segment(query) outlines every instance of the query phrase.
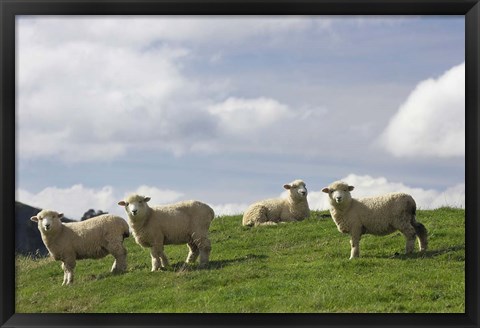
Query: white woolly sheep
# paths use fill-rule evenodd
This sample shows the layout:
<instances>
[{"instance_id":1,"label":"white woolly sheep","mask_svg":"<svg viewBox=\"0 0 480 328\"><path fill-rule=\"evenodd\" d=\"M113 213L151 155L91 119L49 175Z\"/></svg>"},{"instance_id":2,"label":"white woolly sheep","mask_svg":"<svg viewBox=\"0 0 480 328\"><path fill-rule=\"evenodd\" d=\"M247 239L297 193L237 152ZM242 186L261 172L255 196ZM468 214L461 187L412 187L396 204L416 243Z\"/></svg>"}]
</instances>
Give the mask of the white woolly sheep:
<instances>
[{"instance_id":1,"label":"white woolly sheep","mask_svg":"<svg viewBox=\"0 0 480 328\"><path fill-rule=\"evenodd\" d=\"M173 244L180 244L187 243L189 250L186 263L194 263L200 254L200 267L205 267L208 263L211 247L211 243L208 237L209 226L215 215L213 209L204 203L197 201L185 201L168 205L150 207L147 203L151 198L136 194L132 194L124 200L118 202L118 205L123 206L128 215L128 219L132 229L132 233L136 241L140 246L150 248L152 263L152 271L164 268L170 264L164 252L164 245Z\"/></svg>"},{"instance_id":2,"label":"white woolly sheep","mask_svg":"<svg viewBox=\"0 0 480 328\"><path fill-rule=\"evenodd\" d=\"M310 212L307 197L307 191L306 184L301 180L296 180L283 186L289 193L288 197L284 199L283 198L269 199L257 202L248 207L243 216L242 224L245 226L272 225L282 222L300 221L309 216Z\"/></svg>"},{"instance_id":3,"label":"white woolly sheep","mask_svg":"<svg viewBox=\"0 0 480 328\"><path fill-rule=\"evenodd\" d=\"M321 191L328 194L330 205L330 212L339 232L351 234L351 254L350 259L360 256L359 244L362 234L369 234L381 236L390 234L398 230L403 233L406 239L406 254L413 252L416 236L418 240L420 251L425 251L427 248L427 231L424 225L416 220L416 204L414 200L410 195L403 193L391 193L380 196L356 199L352 198L350 192L355 188L341 181L336 181Z\"/></svg>"},{"instance_id":4,"label":"white woolly sheep","mask_svg":"<svg viewBox=\"0 0 480 328\"><path fill-rule=\"evenodd\" d=\"M31 220L37 223L43 241L51 256L58 261L62 261L62 268L64 271L64 277L62 285L68 285L73 283L76 260L85 259L95 259L102 258L109 254L113 255L115 259L110 272L116 273L125 272L127 265L127 251L123 245L123 239L129 236L129 227L126 221L120 217L106 214L102 215L80 222L62 223L61 220L64 214L49 210L42 210L35 216L31 217Z\"/></svg>"}]
</instances>

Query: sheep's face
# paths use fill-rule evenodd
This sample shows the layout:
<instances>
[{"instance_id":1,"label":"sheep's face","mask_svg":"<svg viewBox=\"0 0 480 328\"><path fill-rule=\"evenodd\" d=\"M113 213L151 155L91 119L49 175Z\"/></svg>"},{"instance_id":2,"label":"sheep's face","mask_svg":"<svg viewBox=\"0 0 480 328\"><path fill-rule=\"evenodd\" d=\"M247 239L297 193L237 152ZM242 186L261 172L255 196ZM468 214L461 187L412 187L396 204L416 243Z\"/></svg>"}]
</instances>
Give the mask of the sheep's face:
<instances>
[{"instance_id":1,"label":"sheep's face","mask_svg":"<svg viewBox=\"0 0 480 328\"><path fill-rule=\"evenodd\" d=\"M62 223L61 222L61 218L63 217L63 213L58 213L54 211L44 210L40 211L36 216L31 217L31 221L37 222L38 226L38 229L43 233L49 233L56 230Z\"/></svg>"},{"instance_id":2,"label":"sheep's face","mask_svg":"<svg viewBox=\"0 0 480 328\"><path fill-rule=\"evenodd\" d=\"M306 186L306 184L301 180L296 180L292 182L284 185L284 188L290 192L290 197L295 200L302 200L306 199L308 192Z\"/></svg>"},{"instance_id":3,"label":"sheep's face","mask_svg":"<svg viewBox=\"0 0 480 328\"><path fill-rule=\"evenodd\" d=\"M323 191L323 192L328 194L331 203L334 204L341 204L346 202L350 200L351 196L350 191L351 191L355 188L354 187L342 182L336 182L327 187L321 190Z\"/></svg>"},{"instance_id":4,"label":"sheep's face","mask_svg":"<svg viewBox=\"0 0 480 328\"><path fill-rule=\"evenodd\" d=\"M126 200L122 200L117 205L124 206L125 210L130 218L139 217L140 217L144 216L148 208L148 204L147 203L150 199L150 197L147 197L139 195L134 194L126 198Z\"/></svg>"}]
</instances>

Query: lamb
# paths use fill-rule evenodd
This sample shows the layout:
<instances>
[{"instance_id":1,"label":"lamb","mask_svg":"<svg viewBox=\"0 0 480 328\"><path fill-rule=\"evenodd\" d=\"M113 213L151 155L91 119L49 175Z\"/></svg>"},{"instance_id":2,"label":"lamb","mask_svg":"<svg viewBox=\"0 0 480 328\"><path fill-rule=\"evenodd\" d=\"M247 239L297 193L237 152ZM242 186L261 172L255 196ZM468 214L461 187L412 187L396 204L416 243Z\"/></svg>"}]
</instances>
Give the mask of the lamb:
<instances>
[{"instance_id":1,"label":"lamb","mask_svg":"<svg viewBox=\"0 0 480 328\"><path fill-rule=\"evenodd\" d=\"M275 225L280 222L300 221L309 216L310 211L307 199L307 190L305 182L301 180L296 180L283 186L289 193L288 198L284 199L279 198L260 201L253 204L248 207L243 216L242 224L246 226Z\"/></svg>"},{"instance_id":2,"label":"lamb","mask_svg":"<svg viewBox=\"0 0 480 328\"><path fill-rule=\"evenodd\" d=\"M215 215L213 209L208 205L198 201L185 201L169 205L149 207L148 203L151 198L136 194L131 194L117 204L123 206L128 215L128 219L135 239L140 246L150 248L152 264L151 272L167 267L169 262L164 251L164 245L173 244L180 244L187 243L189 250L186 263L194 263L200 254L200 268L204 268L208 263L211 250L211 243L208 237L209 226Z\"/></svg>"},{"instance_id":3,"label":"lamb","mask_svg":"<svg viewBox=\"0 0 480 328\"><path fill-rule=\"evenodd\" d=\"M414 200L410 195L403 193L393 193L385 194L380 196L356 199L352 198L350 192L355 188L341 181L337 181L322 189L323 192L328 194L329 198L331 216L340 232L350 234L351 251L350 260L360 256L359 247L360 238L364 234L369 234L381 236L390 234L398 230L403 233L406 239L406 253L408 254L413 252L416 237L417 237L421 253L427 249L427 231L424 225L416 220L416 204Z\"/></svg>"},{"instance_id":4,"label":"lamb","mask_svg":"<svg viewBox=\"0 0 480 328\"><path fill-rule=\"evenodd\" d=\"M61 223L62 213L50 210L42 210L35 216L31 216L31 221L37 222L38 228L41 234L42 239L50 254L56 261L62 261L62 268L64 272L64 277L62 285L69 285L73 283L76 260L85 259L97 259L102 258L109 254L113 255L115 260L111 269L111 273L120 273L125 271L127 267L127 251L123 245L123 239L129 236L129 227L127 222L119 216L104 214L81 222Z\"/></svg>"}]
</instances>

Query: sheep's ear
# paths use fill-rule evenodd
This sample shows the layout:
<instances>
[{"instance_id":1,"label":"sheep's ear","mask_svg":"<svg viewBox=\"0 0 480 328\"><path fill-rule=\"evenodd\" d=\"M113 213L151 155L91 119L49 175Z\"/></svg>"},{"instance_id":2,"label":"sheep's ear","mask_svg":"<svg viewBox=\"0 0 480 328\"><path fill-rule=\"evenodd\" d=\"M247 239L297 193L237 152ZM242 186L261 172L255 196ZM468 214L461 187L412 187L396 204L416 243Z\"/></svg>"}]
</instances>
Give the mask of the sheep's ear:
<instances>
[{"instance_id":1,"label":"sheep's ear","mask_svg":"<svg viewBox=\"0 0 480 328\"><path fill-rule=\"evenodd\" d=\"M293 187L289 184L286 184L282 187L284 187L284 189L288 190L292 188Z\"/></svg>"},{"instance_id":2,"label":"sheep's ear","mask_svg":"<svg viewBox=\"0 0 480 328\"><path fill-rule=\"evenodd\" d=\"M38 222L38 217L37 216L33 216L29 219L34 222Z\"/></svg>"},{"instance_id":3,"label":"sheep's ear","mask_svg":"<svg viewBox=\"0 0 480 328\"><path fill-rule=\"evenodd\" d=\"M63 219L64 214L62 213L58 213L57 216L57 218L61 219L62 217Z\"/></svg>"},{"instance_id":4,"label":"sheep's ear","mask_svg":"<svg viewBox=\"0 0 480 328\"><path fill-rule=\"evenodd\" d=\"M330 189L329 191L329 188L326 187L322 189L322 192L327 193L329 193Z\"/></svg>"},{"instance_id":5,"label":"sheep's ear","mask_svg":"<svg viewBox=\"0 0 480 328\"><path fill-rule=\"evenodd\" d=\"M354 190L354 186L348 186L348 190L350 191Z\"/></svg>"},{"instance_id":6,"label":"sheep's ear","mask_svg":"<svg viewBox=\"0 0 480 328\"><path fill-rule=\"evenodd\" d=\"M119 201L118 204L118 205L123 206L127 205L126 204L126 202L122 200L123 201Z\"/></svg>"},{"instance_id":7,"label":"sheep's ear","mask_svg":"<svg viewBox=\"0 0 480 328\"><path fill-rule=\"evenodd\" d=\"M149 197L144 197L144 201L147 202L151 200L151 198Z\"/></svg>"}]
</instances>

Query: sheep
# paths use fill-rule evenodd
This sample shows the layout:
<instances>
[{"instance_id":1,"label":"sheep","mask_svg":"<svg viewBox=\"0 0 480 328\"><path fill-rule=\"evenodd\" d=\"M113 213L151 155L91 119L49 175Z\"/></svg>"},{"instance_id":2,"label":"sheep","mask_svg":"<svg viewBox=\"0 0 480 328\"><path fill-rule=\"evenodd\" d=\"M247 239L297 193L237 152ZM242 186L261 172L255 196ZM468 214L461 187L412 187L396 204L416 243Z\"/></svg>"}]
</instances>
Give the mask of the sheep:
<instances>
[{"instance_id":1,"label":"sheep","mask_svg":"<svg viewBox=\"0 0 480 328\"><path fill-rule=\"evenodd\" d=\"M173 244L187 244L189 251L186 261L186 263L194 263L200 254L200 268L204 268L208 263L211 250L211 243L208 237L209 226L215 215L213 209L208 205L198 201L185 201L168 205L150 207L148 204L151 198L137 194L131 194L123 200L117 203L125 208L134 238L139 245L150 249L152 265L151 272L165 268L170 264L164 251L164 245Z\"/></svg>"},{"instance_id":2,"label":"sheep","mask_svg":"<svg viewBox=\"0 0 480 328\"><path fill-rule=\"evenodd\" d=\"M249 206L243 215L242 224L246 226L275 225L280 222L300 221L309 216L310 211L307 199L307 190L305 182L301 180L296 180L283 186L289 193L288 197L284 199L281 198L269 199L257 202Z\"/></svg>"},{"instance_id":3,"label":"sheep","mask_svg":"<svg viewBox=\"0 0 480 328\"><path fill-rule=\"evenodd\" d=\"M123 239L129 236L129 227L127 222L122 218L117 216L105 214L81 222L61 223L62 213L50 210L41 210L37 215L31 217L31 221L36 222L43 241L51 256L57 261L62 261L62 268L64 272L64 277L62 285L69 285L73 283L76 260L85 259L97 259L102 258L109 254L113 255L115 260L111 269L111 273L120 273L125 271L127 267L127 251L123 245Z\"/></svg>"},{"instance_id":4,"label":"sheep","mask_svg":"<svg viewBox=\"0 0 480 328\"><path fill-rule=\"evenodd\" d=\"M424 225L416 220L416 204L412 196L404 193L390 193L375 197L371 197L356 199L352 198L350 192L355 188L341 181L337 181L322 189L323 192L328 194L329 198L331 216L337 227L340 232L350 234L351 253L350 260L360 256L359 245L360 239L363 234L370 234L380 236L390 234L398 230L403 233L406 239L406 246L405 251L408 254L413 252L416 236L418 239L419 247L421 252L426 251L427 247L427 231Z\"/></svg>"}]
</instances>

